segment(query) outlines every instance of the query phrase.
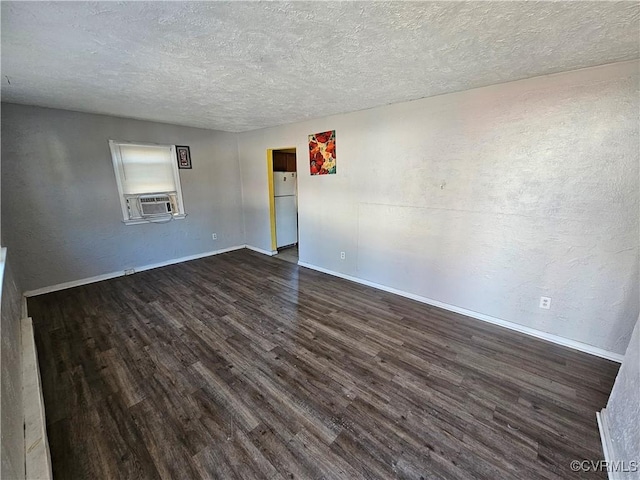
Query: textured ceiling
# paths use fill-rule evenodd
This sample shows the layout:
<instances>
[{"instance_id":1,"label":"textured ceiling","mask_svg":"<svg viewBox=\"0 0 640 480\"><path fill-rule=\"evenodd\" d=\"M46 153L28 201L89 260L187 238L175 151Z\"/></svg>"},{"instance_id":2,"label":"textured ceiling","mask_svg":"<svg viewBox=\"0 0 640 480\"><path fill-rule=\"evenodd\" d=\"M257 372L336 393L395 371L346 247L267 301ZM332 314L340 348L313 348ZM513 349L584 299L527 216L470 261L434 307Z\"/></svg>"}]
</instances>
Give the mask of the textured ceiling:
<instances>
[{"instance_id":1,"label":"textured ceiling","mask_svg":"<svg viewBox=\"0 0 640 480\"><path fill-rule=\"evenodd\" d=\"M357 110L560 71L639 58L639 3L631 2L277 2L2 2L2 101L108 114L229 131L243 131Z\"/></svg>"}]
</instances>

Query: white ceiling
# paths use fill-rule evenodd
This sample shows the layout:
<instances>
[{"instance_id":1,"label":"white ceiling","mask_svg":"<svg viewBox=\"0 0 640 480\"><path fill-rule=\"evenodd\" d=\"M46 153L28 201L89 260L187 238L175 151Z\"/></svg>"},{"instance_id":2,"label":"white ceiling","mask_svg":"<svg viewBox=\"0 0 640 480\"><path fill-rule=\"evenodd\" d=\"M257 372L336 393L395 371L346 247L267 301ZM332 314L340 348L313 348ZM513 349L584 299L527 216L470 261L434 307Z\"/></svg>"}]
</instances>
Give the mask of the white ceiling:
<instances>
[{"instance_id":1,"label":"white ceiling","mask_svg":"<svg viewBox=\"0 0 640 480\"><path fill-rule=\"evenodd\" d=\"M357 110L555 72L639 58L639 2L621 2L217 2L2 2L2 101L108 114L229 131L243 131Z\"/></svg>"}]
</instances>

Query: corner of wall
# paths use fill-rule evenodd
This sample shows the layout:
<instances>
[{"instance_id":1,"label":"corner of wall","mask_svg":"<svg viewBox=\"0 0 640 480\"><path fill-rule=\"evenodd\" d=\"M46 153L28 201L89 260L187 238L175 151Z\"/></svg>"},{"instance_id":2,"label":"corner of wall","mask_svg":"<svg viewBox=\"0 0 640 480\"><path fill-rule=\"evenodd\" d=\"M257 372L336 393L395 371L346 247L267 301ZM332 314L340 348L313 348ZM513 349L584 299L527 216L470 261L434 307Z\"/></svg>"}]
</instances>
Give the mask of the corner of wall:
<instances>
[{"instance_id":1,"label":"corner of wall","mask_svg":"<svg viewBox=\"0 0 640 480\"><path fill-rule=\"evenodd\" d=\"M2 432L1 446L2 452L0 478L25 478L25 452L23 412L22 343L20 318L21 314L21 300L20 289L14 278L8 261L6 248L2 248L0 263L0 286L1 318L0 328L2 337L2 344L0 353L2 366L2 372L0 396Z\"/></svg>"},{"instance_id":2,"label":"corner of wall","mask_svg":"<svg viewBox=\"0 0 640 480\"><path fill-rule=\"evenodd\" d=\"M0 398L2 406L2 478L50 480L52 476L51 462L47 438L43 396L32 322L28 316L26 298L21 294L21 290L6 262L6 248L1 252L0 278L2 310L2 326L3 346L10 347L2 349L2 388Z\"/></svg>"},{"instance_id":3,"label":"corner of wall","mask_svg":"<svg viewBox=\"0 0 640 480\"><path fill-rule=\"evenodd\" d=\"M610 479L614 480L618 478L631 478L622 473L630 471L640 472L640 316L634 329L606 407L597 416L605 459L611 466L621 471L609 471Z\"/></svg>"},{"instance_id":4,"label":"corner of wall","mask_svg":"<svg viewBox=\"0 0 640 480\"><path fill-rule=\"evenodd\" d=\"M236 143L236 159L238 166L240 177L241 200L242 204L241 206L242 216L242 243L245 244L247 240L246 229L246 212L245 214L246 205L243 176L242 163L240 157L240 134L236 133L235 135Z\"/></svg>"},{"instance_id":5,"label":"corner of wall","mask_svg":"<svg viewBox=\"0 0 640 480\"><path fill-rule=\"evenodd\" d=\"M44 403L37 351L35 343L32 320L30 317L24 317L21 322L22 340L23 405L24 414L25 474L26 479L50 480L52 476L52 468L46 426Z\"/></svg>"}]
</instances>

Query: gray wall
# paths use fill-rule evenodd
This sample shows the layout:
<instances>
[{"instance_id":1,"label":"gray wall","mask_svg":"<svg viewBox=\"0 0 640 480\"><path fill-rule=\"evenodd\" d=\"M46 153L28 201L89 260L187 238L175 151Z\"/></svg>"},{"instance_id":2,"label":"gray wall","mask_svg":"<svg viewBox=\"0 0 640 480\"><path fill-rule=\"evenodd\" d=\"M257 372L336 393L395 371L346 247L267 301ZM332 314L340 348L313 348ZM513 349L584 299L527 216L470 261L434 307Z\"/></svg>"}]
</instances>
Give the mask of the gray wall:
<instances>
[{"instance_id":1,"label":"gray wall","mask_svg":"<svg viewBox=\"0 0 640 480\"><path fill-rule=\"evenodd\" d=\"M13 252L9 252L3 280L2 291L0 335L1 341L1 380L0 403L1 412L0 416L1 426L1 468L0 479L17 479L24 478L25 472L24 428L22 392L22 359L21 336L21 290L14 277L12 268L14 257Z\"/></svg>"},{"instance_id":2,"label":"gray wall","mask_svg":"<svg viewBox=\"0 0 640 480\"><path fill-rule=\"evenodd\" d=\"M627 462L627 469L630 461L640 462L640 318L636 325L608 402L606 409L606 415L613 448L613 457L609 460ZM624 478L640 478L640 474L636 472Z\"/></svg>"},{"instance_id":3,"label":"gray wall","mask_svg":"<svg viewBox=\"0 0 640 480\"><path fill-rule=\"evenodd\" d=\"M268 148L297 146L298 154L300 261L515 323L620 354L624 353L640 308L638 296L638 163L638 62L628 62L504 84L274 128L239 134L239 152L242 175L246 244L270 251L269 209L265 155ZM337 175L311 176L308 169L307 134L336 129ZM539 296L553 297L550 311L538 308ZM346 252L346 260L340 260L340 251Z\"/></svg>"},{"instance_id":4,"label":"gray wall","mask_svg":"<svg viewBox=\"0 0 640 480\"><path fill-rule=\"evenodd\" d=\"M9 104L2 104L2 230L6 245L16 261L22 288L29 290L224 248L244 244L242 220L241 183L237 154L237 140L234 134L105 116ZM191 146L193 170L180 170L184 202L188 218L164 224L124 225L108 143L109 139L184 145ZM213 241L211 235L218 233L218 241Z\"/></svg>"}]
</instances>

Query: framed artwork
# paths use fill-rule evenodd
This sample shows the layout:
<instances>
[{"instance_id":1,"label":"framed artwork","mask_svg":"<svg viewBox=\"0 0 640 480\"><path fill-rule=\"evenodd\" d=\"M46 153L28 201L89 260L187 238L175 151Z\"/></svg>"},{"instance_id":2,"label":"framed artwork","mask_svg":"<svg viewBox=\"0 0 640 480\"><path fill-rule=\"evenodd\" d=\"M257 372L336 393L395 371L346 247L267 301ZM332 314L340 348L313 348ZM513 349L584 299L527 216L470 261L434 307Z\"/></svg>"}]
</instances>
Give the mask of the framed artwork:
<instances>
[{"instance_id":1,"label":"framed artwork","mask_svg":"<svg viewBox=\"0 0 640 480\"><path fill-rule=\"evenodd\" d=\"M336 157L335 134L335 130L324 132L309 135L310 174L313 175L336 174Z\"/></svg>"},{"instance_id":2,"label":"framed artwork","mask_svg":"<svg viewBox=\"0 0 640 480\"><path fill-rule=\"evenodd\" d=\"M190 146L176 146L176 152L179 169L191 169L192 165L190 153Z\"/></svg>"}]
</instances>

